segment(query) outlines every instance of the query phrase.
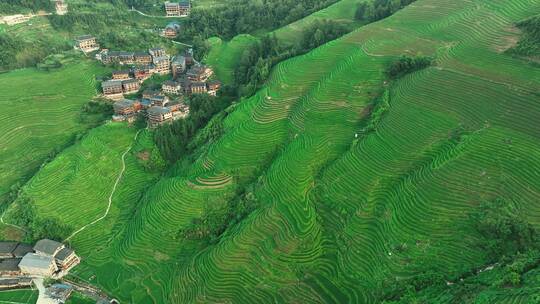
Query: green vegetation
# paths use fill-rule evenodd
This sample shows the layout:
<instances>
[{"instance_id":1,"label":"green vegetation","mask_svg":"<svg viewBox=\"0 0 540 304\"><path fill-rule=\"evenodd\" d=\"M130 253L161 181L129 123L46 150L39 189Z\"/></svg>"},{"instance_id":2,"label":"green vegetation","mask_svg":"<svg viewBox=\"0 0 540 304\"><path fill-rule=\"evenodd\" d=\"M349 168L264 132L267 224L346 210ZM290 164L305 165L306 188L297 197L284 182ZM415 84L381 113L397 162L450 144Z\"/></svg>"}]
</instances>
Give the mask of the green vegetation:
<instances>
[{"instance_id":1,"label":"green vegetation","mask_svg":"<svg viewBox=\"0 0 540 304\"><path fill-rule=\"evenodd\" d=\"M70 239L71 244L84 259L74 271L77 276L130 303L196 303L200 302L263 303L391 303L536 303L539 278L538 247L540 175L539 76L528 62L501 52L502 45L518 36L508 28L540 10L540 4L527 0L420 0L387 18L362 27L299 56L271 65L263 61L283 50L264 48L248 56L255 65L262 59L261 69L245 72L260 88L209 120L212 104L201 105L201 120L161 131L168 162L180 158L162 174L159 158L155 170L147 165L158 150L149 131L142 131L126 157L126 170L113 197L109 216ZM55 218L76 229L101 216L121 166L120 157L130 146L137 131L122 124L107 124L94 130L41 169L21 191L36 204L37 214ZM302 29L281 37L298 37L312 22L299 24Z\"/></svg>"},{"instance_id":2,"label":"green vegetation","mask_svg":"<svg viewBox=\"0 0 540 304\"><path fill-rule=\"evenodd\" d=\"M40 10L51 11L54 7L54 3L49 0L10 0L7 2L3 2L5 1L0 2L0 14L7 14L5 15L14 14L27 13L32 12L36 12Z\"/></svg>"},{"instance_id":3,"label":"green vegetation","mask_svg":"<svg viewBox=\"0 0 540 304\"><path fill-rule=\"evenodd\" d=\"M394 79L402 77L407 74L429 67L432 63L433 59L429 57L421 56L409 57L411 56L401 56L398 60L394 61L388 68L386 72L389 78Z\"/></svg>"},{"instance_id":4,"label":"green vegetation","mask_svg":"<svg viewBox=\"0 0 540 304\"><path fill-rule=\"evenodd\" d=\"M516 46L510 49L510 53L525 56L540 57L540 15L525 20L517 23L517 27L521 29L523 33L522 36Z\"/></svg>"},{"instance_id":5,"label":"green vegetation","mask_svg":"<svg viewBox=\"0 0 540 304\"><path fill-rule=\"evenodd\" d=\"M227 85L233 85L233 76L234 70L238 64L243 52L250 48L258 39L248 34L241 34L228 41L224 41L219 38L215 37L209 39L210 50L205 59L206 63L214 68L216 74L216 78Z\"/></svg>"},{"instance_id":6,"label":"green vegetation","mask_svg":"<svg viewBox=\"0 0 540 304\"><path fill-rule=\"evenodd\" d=\"M69 304L95 304L96 302L97 301L84 295L78 292L73 292L69 299L64 303Z\"/></svg>"},{"instance_id":7,"label":"green vegetation","mask_svg":"<svg viewBox=\"0 0 540 304\"><path fill-rule=\"evenodd\" d=\"M10 304L14 303L29 304L35 304L37 300L38 296L38 290L23 289L19 289L21 290L0 291L0 304Z\"/></svg>"},{"instance_id":8,"label":"green vegetation","mask_svg":"<svg viewBox=\"0 0 540 304\"><path fill-rule=\"evenodd\" d=\"M258 30L271 30L285 25L302 18L337 1L335 0L274 0L261 2L257 2L249 0L235 0L228 1L226 6L212 9L198 10L194 10L186 20L182 23L182 30L180 34L180 39L190 41L199 36L203 38L207 38L216 36L225 39L230 39L239 34L253 33Z\"/></svg>"},{"instance_id":9,"label":"green vegetation","mask_svg":"<svg viewBox=\"0 0 540 304\"><path fill-rule=\"evenodd\" d=\"M376 0L372 2L361 2L358 6L355 12L355 17L357 20L364 21L374 22L385 18L413 2L417 0Z\"/></svg>"},{"instance_id":10,"label":"green vegetation","mask_svg":"<svg viewBox=\"0 0 540 304\"><path fill-rule=\"evenodd\" d=\"M0 104L3 110L0 114L0 134L0 161L0 197L8 192L10 187L18 182L25 182L48 159L52 159L58 152L75 141L78 134L83 133L90 126L79 119L82 106L88 102L96 93L96 76L106 73L107 69L100 67L95 63L84 60L76 64L71 64L52 72L46 72L33 69L26 69L0 74Z\"/></svg>"}]
</instances>

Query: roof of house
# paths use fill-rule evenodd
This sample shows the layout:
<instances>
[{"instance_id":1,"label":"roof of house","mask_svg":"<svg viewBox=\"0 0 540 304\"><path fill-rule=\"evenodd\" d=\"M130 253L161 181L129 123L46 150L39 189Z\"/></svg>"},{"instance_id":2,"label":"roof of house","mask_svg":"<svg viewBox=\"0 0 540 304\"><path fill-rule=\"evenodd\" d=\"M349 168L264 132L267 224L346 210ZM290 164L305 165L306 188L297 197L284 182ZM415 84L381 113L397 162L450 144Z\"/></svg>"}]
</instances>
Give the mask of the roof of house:
<instances>
[{"instance_id":1,"label":"roof of house","mask_svg":"<svg viewBox=\"0 0 540 304\"><path fill-rule=\"evenodd\" d=\"M128 107L132 107L136 102L137 101L127 99L123 99L114 103L114 107L123 108Z\"/></svg>"},{"instance_id":2,"label":"roof of house","mask_svg":"<svg viewBox=\"0 0 540 304\"><path fill-rule=\"evenodd\" d=\"M47 239L44 239L40 240L35 244L34 249L37 252L41 252L46 254L53 255L57 252L58 249L64 246L62 243L53 240Z\"/></svg>"},{"instance_id":3,"label":"roof of house","mask_svg":"<svg viewBox=\"0 0 540 304\"><path fill-rule=\"evenodd\" d=\"M46 256L40 255L33 253L27 253L22 259L19 264L19 267L29 267L34 268L49 269L50 265L54 263L54 260L52 256Z\"/></svg>"},{"instance_id":4,"label":"roof of house","mask_svg":"<svg viewBox=\"0 0 540 304\"><path fill-rule=\"evenodd\" d=\"M163 84L161 85L166 86L174 86L172 87L180 86L180 83L170 80L163 82Z\"/></svg>"},{"instance_id":5,"label":"roof of house","mask_svg":"<svg viewBox=\"0 0 540 304\"><path fill-rule=\"evenodd\" d=\"M122 51L118 52L119 56L134 56L134 52L131 52Z\"/></svg>"},{"instance_id":6,"label":"roof of house","mask_svg":"<svg viewBox=\"0 0 540 304\"><path fill-rule=\"evenodd\" d=\"M25 243L19 243L16 248L12 252L15 257L22 257L28 253L31 252L33 252L33 248L32 245Z\"/></svg>"},{"instance_id":7,"label":"roof of house","mask_svg":"<svg viewBox=\"0 0 540 304\"><path fill-rule=\"evenodd\" d=\"M134 55L134 56L139 57L148 57L152 56L148 53L144 51L137 51L139 52L135 52Z\"/></svg>"},{"instance_id":8,"label":"roof of house","mask_svg":"<svg viewBox=\"0 0 540 304\"><path fill-rule=\"evenodd\" d=\"M151 52L160 51L164 51L164 49L160 47L154 47L156 48L151 48L150 50Z\"/></svg>"},{"instance_id":9,"label":"roof of house","mask_svg":"<svg viewBox=\"0 0 540 304\"><path fill-rule=\"evenodd\" d=\"M170 109L166 107L154 106L153 106L148 109L148 112L150 115L155 114L165 114L170 113Z\"/></svg>"},{"instance_id":10,"label":"roof of house","mask_svg":"<svg viewBox=\"0 0 540 304\"><path fill-rule=\"evenodd\" d=\"M166 56L157 56L153 58L154 63L156 62L167 61L170 59Z\"/></svg>"},{"instance_id":11,"label":"roof of house","mask_svg":"<svg viewBox=\"0 0 540 304\"><path fill-rule=\"evenodd\" d=\"M103 81L101 85L102 85L103 88L111 87L115 87L122 86L122 81L120 80L110 80L106 81Z\"/></svg>"},{"instance_id":12,"label":"roof of house","mask_svg":"<svg viewBox=\"0 0 540 304\"><path fill-rule=\"evenodd\" d=\"M65 247L56 254L55 258L61 261L62 261L69 256L74 252L72 249Z\"/></svg>"},{"instance_id":13,"label":"roof of house","mask_svg":"<svg viewBox=\"0 0 540 304\"><path fill-rule=\"evenodd\" d=\"M192 82L191 85L192 87L196 86L194 87L206 87L206 83L204 82Z\"/></svg>"},{"instance_id":14,"label":"roof of house","mask_svg":"<svg viewBox=\"0 0 540 304\"><path fill-rule=\"evenodd\" d=\"M0 260L0 271L18 271L19 269L19 267L18 266L21 260L21 258L11 258L7 259L4 259Z\"/></svg>"},{"instance_id":15,"label":"roof of house","mask_svg":"<svg viewBox=\"0 0 540 304\"><path fill-rule=\"evenodd\" d=\"M183 56L179 55L180 56L175 56L172 61L172 63L185 64L186 60L187 59Z\"/></svg>"},{"instance_id":16,"label":"roof of house","mask_svg":"<svg viewBox=\"0 0 540 304\"><path fill-rule=\"evenodd\" d=\"M123 79L122 84L125 84L138 83L138 80L134 79L126 79L128 80L124 80Z\"/></svg>"},{"instance_id":17,"label":"roof of house","mask_svg":"<svg viewBox=\"0 0 540 304\"><path fill-rule=\"evenodd\" d=\"M5 254L10 254L14 251L18 244L18 242L14 242L7 241L3 242L0 242L0 254L4 255Z\"/></svg>"},{"instance_id":18,"label":"roof of house","mask_svg":"<svg viewBox=\"0 0 540 304\"><path fill-rule=\"evenodd\" d=\"M116 70L112 72L113 75L120 74L129 74L129 70Z\"/></svg>"}]
</instances>

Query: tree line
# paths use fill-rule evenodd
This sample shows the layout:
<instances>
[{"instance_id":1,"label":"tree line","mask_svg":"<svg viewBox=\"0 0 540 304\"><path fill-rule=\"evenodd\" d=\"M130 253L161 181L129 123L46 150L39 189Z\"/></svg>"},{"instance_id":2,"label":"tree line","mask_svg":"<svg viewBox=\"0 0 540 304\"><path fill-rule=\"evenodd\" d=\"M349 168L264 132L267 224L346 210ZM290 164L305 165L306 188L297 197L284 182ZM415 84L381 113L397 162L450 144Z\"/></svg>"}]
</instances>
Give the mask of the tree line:
<instances>
[{"instance_id":1,"label":"tree line","mask_svg":"<svg viewBox=\"0 0 540 304\"><path fill-rule=\"evenodd\" d=\"M180 39L184 41L192 41L196 36L200 36L204 39L215 36L228 40L241 33L252 33L257 30L271 30L293 22L338 1L336 0L265 0L261 1L243 0L231 0L222 6L210 9L194 9L190 15L183 23Z\"/></svg>"},{"instance_id":2,"label":"tree line","mask_svg":"<svg viewBox=\"0 0 540 304\"><path fill-rule=\"evenodd\" d=\"M54 9L54 2L47 0L11 0L7 1L0 1L0 14L12 14L25 13L31 11L36 12L40 10L50 11Z\"/></svg>"},{"instance_id":3,"label":"tree line","mask_svg":"<svg viewBox=\"0 0 540 304\"><path fill-rule=\"evenodd\" d=\"M508 53L515 54L525 56L533 56L540 57L540 15L518 22L516 25L522 32L521 37L516 46L510 49Z\"/></svg>"},{"instance_id":4,"label":"tree line","mask_svg":"<svg viewBox=\"0 0 540 304\"><path fill-rule=\"evenodd\" d=\"M417 0L376 0L372 2L363 2L358 4L357 8L355 12L355 19L365 22L374 22L385 18L392 15L397 11Z\"/></svg>"}]
</instances>

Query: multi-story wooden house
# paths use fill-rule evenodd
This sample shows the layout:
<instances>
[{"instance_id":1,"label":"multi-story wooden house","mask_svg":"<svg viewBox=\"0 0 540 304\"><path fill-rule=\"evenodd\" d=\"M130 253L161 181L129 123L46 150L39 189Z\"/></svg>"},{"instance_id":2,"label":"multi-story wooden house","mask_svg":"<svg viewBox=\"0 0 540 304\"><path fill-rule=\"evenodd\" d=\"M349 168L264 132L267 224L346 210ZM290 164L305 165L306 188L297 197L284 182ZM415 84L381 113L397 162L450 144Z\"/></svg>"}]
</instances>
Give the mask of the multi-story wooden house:
<instances>
[{"instance_id":1,"label":"multi-story wooden house","mask_svg":"<svg viewBox=\"0 0 540 304\"><path fill-rule=\"evenodd\" d=\"M167 55L166 51L162 48L158 47L154 48L149 49L149 54L153 57L160 57L167 56Z\"/></svg>"},{"instance_id":2,"label":"multi-story wooden house","mask_svg":"<svg viewBox=\"0 0 540 304\"><path fill-rule=\"evenodd\" d=\"M157 57L153 57L153 62L155 69L155 73L162 75L165 75L170 73L170 62L169 57L165 56L159 56Z\"/></svg>"},{"instance_id":3,"label":"multi-story wooden house","mask_svg":"<svg viewBox=\"0 0 540 304\"><path fill-rule=\"evenodd\" d=\"M162 106L163 107L167 105L170 101L170 100L167 96L163 95L155 95L148 98L151 101L152 105L158 106Z\"/></svg>"},{"instance_id":4,"label":"multi-story wooden house","mask_svg":"<svg viewBox=\"0 0 540 304\"><path fill-rule=\"evenodd\" d=\"M192 82L190 85L190 90L191 94L200 94L207 93L208 90L207 87L206 83L202 82Z\"/></svg>"},{"instance_id":5,"label":"multi-story wooden house","mask_svg":"<svg viewBox=\"0 0 540 304\"><path fill-rule=\"evenodd\" d=\"M166 16L170 17L183 16L188 16L191 10L191 4L189 0L183 0L179 2L165 2L164 7L165 5Z\"/></svg>"},{"instance_id":6,"label":"multi-story wooden house","mask_svg":"<svg viewBox=\"0 0 540 304\"><path fill-rule=\"evenodd\" d=\"M194 66L190 68L186 74L186 75L188 79L189 80L193 82L204 82L208 80L213 74L213 70L207 66L200 64L195 64Z\"/></svg>"},{"instance_id":7,"label":"multi-story wooden house","mask_svg":"<svg viewBox=\"0 0 540 304\"><path fill-rule=\"evenodd\" d=\"M152 106L147 110L148 118L148 126L152 128L160 125L164 123L172 120L173 115L169 108L161 106Z\"/></svg>"},{"instance_id":8,"label":"multi-story wooden house","mask_svg":"<svg viewBox=\"0 0 540 304\"><path fill-rule=\"evenodd\" d=\"M103 94L107 97L109 97L113 99L118 98L123 96L123 90L122 81L120 80L110 80L108 81L103 81L101 85L102 86Z\"/></svg>"},{"instance_id":9,"label":"multi-story wooden house","mask_svg":"<svg viewBox=\"0 0 540 304\"><path fill-rule=\"evenodd\" d=\"M140 82L136 79L128 79L122 81L123 92L126 94L136 93L140 88Z\"/></svg>"},{"instance_id":10,"label":"multi-story wooden house","mask_svg":"<svg viewBox=\"0 0 540 304\"><path fill-rule=\"evenodd\" d=\"M126 99L124 99L114 103L113 107L115 115L123 115L123 116L137 113L142 107L139 101Z\"/></svg>"},{"instance_id":11,"label":"multi-story wooden house","mask_svg":"<svg viewBox=\"0 0 540 304\"><path fill-rule=\"evenodd\" d=\"M152 57L149 53L145 52L135 52L134 55L134 63L140 65L147 65L152 63Z\"/></svg>"},{"instance_id":12,"label":"multi-story wooden house","mask_svg":"<svg viewBox=\"0 0 540 304\"><path fill-rule=\"evenodd\" d=\"M165 81L162 85L162 91L167 94L171 94L176 95L181 94L182 90L182 87L180 83L179 82L171 81Z\"/></svg>"},{"instance_id":13,"label":"multi-story wooden house","mask_svg":"<svg viewBox=\"0 0 540 304\"><path fill-rule=\"evenodd\" d=\"M117 80L122 80L131 79L129 70L118 70L112 72L112 79Z\"/></svg>"},{"instance_id":14,"label":"multi-story wooden house","mask_svg":"<svg viewBox=\"0 0 540 304\"><path fill-rule=\"evenodd\" d=\"M76 48L79 49L85 53L91 52L97 50L99 50L99 45L95 37L90 35L83 35L76 38Z\"/></svg>"},{"instance_id":15,"label":"multi-story wooden house","mask_svg":"<svg viewBox=\"0 0 540 304\"><path fill-rule=\"evenodd\" d=\"M207 83L208 90L208 94L214 96L218 95L217 94L217 92L221 87L221 82L215 80Z\"/></svg>"},{"instance_id":16,"label":"multi-story wooden house","mask_svg":"<svg viewBox=\"0 0 540 304\"><path fill-rule=\"evenodd\" d=\"M171 68L174 79L175 78L179 77L179 75L185 72L186 68L186 58L183 56L179 55L174 57L171 63Z\"/></svg>"}]
</instances>

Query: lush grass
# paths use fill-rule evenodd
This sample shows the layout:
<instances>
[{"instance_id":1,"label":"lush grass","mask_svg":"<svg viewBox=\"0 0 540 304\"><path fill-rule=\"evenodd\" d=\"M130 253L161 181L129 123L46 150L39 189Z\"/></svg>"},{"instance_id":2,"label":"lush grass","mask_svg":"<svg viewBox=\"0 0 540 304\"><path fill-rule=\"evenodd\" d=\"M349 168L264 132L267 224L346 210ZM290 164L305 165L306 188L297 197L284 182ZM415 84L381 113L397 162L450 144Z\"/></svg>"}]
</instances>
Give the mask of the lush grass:
<instances>
[{"instance_id":1,"label":"lush grass","mask_svg":"<svg viewBox=\"0 0 540 304\"><path fill-rule=\"evenodd\" d=\"M78 292L73 292L70 297L66 302L66 304L95 304L96 302L95 300L84 295Z\"/></svg>"},{"instance_id":2,"label":"lush grass","mask_svg":"<svg viewBox=\"0 0 540 304\"><path fill-rule=\"evenodd\" d=\"M215 37L208 40L211 45L211 49L205 60L206 63L214 68L217 78L225 84L233 84L233 72L245 50L256 41L256 38L247 34L243 34L235 37L230 41L223 41L219 38Z\"/></svg>"},{"instance_id":3,"label":"lush grass","mask_svg":"<svg viewBox=\"0 0 540 304\"><path fill-rule=\"evenodd\" d=\"M480 202L496 198L509 199L525 212L528 221L540 227L540 152L539 97L540 76L527 63L501 53L501 43L517 34L507 29L540 9L540 4L529 0L419 0L388 19L361 28L344 37L276 66L266 86L231 109L224 122L225 135L198 152L196 159L183 161L146 190L150 176L128 167L126 179L120 186L116 215L99 225L74 238L73 245L85 258L76 271L77 276L97 284L127 302L140 303L254 302L341 303L379 303L385 280L411 278L427 266L445 275L453 270L485 267L486 254L476 245L480 238L469 218ZM223 211L232 197L247 183L254 185L249 192L261 205L242 222L232 225L214 245L185 239L178 233L206 213ZM434 56L436 65L386 84L385 72L388 65L402 54ZM76 193L57 190L35 199L46 202L62 196L63 208L81 212L94 208L68 197ZM531 294L498 289L496 300L519 303L532 302ZM80 189L94 185L96 174L80 179ZM45 215L61 211L49 203L40 205ZM370 110L377 96L384 106L371 117ZM71 179L56 184L62 190ZM91 197L100 191L84 191ZM439 298L442 304L451 301L447 298ZM526 280L538 282L537 275ZM50 177L42 176L44 186ZM66 215L65 221L75 221Z\"/></svg>"},{"instance_id":4,"label":"lush grass","mask_svg":"<svg viewBox=\"0 0 540 304\"><path fill-rule=\"evenodd\" d=\"M72 64L50 73L39 71L35 69L26 69L0 74L0 105L3 109L0 114L0 171L0 196L8 191L10 186L19 181L23 181L37 170L47 156L57 148L69 143L74 135L85 130L86 126L78 121L80 110L83 104L89 101L96 93L96 85L95 77L106 73L106 70L89 61L82 60L79 64Z\"/></svg>"},{"instance_id":5,"label":"lush grass","mask_svg":"<svg viewBox=\"0 0 540 304\"><path fill-rule=\"evenodd\" d=\"M38 290L23 289L19 289L21 290L0 291L0 304L10 304L14 303L29 304L35 304L37 300L38 296Z\"/></svg>"}]
</instances>

